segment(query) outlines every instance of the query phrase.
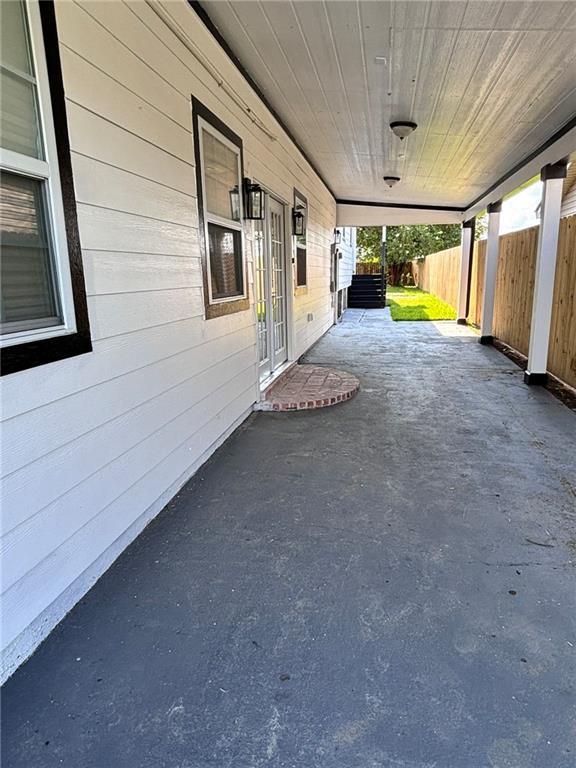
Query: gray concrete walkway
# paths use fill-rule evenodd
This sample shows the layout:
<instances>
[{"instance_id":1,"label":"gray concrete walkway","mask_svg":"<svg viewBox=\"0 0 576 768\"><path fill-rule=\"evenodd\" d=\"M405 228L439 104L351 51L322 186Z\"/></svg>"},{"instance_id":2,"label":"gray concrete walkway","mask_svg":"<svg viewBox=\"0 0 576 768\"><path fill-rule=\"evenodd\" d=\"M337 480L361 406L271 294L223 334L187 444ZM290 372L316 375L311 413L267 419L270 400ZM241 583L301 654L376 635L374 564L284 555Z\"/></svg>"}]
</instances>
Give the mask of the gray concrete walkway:
<instances>
[{"instance_id":1,"label":"gray concrete walkway","mask_svg":"<svg viewBox=\"0 0 576 768\"><path fill-rule=\"evenodd\" d=\"M576 415L543 390L524 386L521 371L494 349L481 347L467 330L450 323L392 324L381 310L354 310L309 353L307 361L346 369L361 378L361 391L352 401L327 409L289 414L258 413L230 439L102 579L5 688L3 708L4 768L382 768L574 768L576 757L574 722Z\"/></svg>"}]
</instances>

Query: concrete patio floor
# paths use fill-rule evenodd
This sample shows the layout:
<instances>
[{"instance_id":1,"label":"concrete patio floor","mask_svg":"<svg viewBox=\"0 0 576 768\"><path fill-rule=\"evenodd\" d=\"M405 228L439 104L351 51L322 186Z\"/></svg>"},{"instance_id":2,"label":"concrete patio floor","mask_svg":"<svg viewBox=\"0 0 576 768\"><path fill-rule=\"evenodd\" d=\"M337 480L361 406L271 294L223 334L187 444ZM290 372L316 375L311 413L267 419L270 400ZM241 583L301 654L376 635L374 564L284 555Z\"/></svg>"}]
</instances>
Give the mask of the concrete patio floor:
<instances>
[{"instance_id":1,"label":"concrete patio floor","mask_svg":"<svg viewBox=\"0 0 576 768\"><path fill-rule=\"evenodd\" d=\"M575 703L576 415L542 389L525 387L520 370L493 348L482 347L470 331L452 323L392 323L384 310L353 310L307 355L307 362L344 368L360 378L361 390L350 402L320 410L285 414L257 413L228 440L5 686L3 706L4 767L9 768L258 768L572 768L576 762Z\"/></svg>"}]
</instances>

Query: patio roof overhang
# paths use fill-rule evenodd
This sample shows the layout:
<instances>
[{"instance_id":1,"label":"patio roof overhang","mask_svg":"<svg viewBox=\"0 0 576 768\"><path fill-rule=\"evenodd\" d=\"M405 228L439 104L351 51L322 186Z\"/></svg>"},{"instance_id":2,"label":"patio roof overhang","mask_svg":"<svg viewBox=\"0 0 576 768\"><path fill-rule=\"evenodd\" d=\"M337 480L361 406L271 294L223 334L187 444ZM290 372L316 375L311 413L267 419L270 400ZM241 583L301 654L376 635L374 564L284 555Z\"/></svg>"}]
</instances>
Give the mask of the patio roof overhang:
<instances>
[{"instance_id":1,"label":"patio roof overhang","mask_svg":"<svg viewBox=\"0 0 576 768\"><path fill-rule=\"evenodd\" d=\"M203 0L192 5L271 109L333 194L338 204L338 225L409 223L453 223L468 219L540 172L542 167L576 151L576 4L519 0L494 5L480 0L444 2L344 0L340 2L247 3L240 0ZM412 119L419 127L403 142L390 131L390 121ZM382 178L386 174L400 176L401 182L389 190Z\"/></svg>"}]
</instances>

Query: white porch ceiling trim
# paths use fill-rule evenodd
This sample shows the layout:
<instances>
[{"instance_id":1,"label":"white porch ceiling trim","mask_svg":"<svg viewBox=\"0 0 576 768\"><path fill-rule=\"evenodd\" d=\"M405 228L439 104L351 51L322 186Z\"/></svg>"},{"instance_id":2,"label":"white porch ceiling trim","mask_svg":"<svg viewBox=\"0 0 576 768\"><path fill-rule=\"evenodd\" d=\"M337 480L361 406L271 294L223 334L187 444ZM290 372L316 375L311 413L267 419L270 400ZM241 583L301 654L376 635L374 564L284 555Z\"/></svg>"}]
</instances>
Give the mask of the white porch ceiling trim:
<instances>
[{"instance_id":1,"label":"white porch ceiling trim","mask_svg":"<svg viewBox=\"0 0 576 768\"><path fill-rule=\"evenodd\" d=\"M458 210L433 209L424 209L416 207L404 207L398 208L381 205L367 205L337 202L337 226L388 226L414 224L455 224L463 222L463 212Z\"/></svg>"}]
</instances>

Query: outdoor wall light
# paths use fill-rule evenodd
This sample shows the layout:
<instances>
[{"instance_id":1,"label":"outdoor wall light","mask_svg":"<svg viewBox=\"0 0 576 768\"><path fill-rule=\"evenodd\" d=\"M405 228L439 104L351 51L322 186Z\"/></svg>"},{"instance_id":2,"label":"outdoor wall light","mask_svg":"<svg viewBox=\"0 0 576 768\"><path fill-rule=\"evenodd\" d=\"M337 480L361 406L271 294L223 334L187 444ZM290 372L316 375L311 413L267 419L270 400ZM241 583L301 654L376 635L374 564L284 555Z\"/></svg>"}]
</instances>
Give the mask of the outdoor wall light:
<instances>
[{"instance_id":1,"label":"outdoor wall light","mask_svg":"<svg viewBox=\"0 0 576 768\"><path fill-rule=\"evenodd\" d=\"M417 128L417 124L415 122L407 121L395 121L390 123L390 127L394 134L402 140L403 140L413 132Z\"/></svg>"},{"instance_id":2,"label":"outdoor wall light","mask_svg":"<svg viewBox=\"0 0 576 768\"><path fill-rule=\"evenodd\" d=\"M299 208L295 207L292 212L293 228L293 234L298 237L299 236L303 236L305 233L305 216L303 212Z\"/></svg>"},{"instance_id":3,"label":"outdoor wall light","mask_svg":"<svg viewBox=\"0 0 576 768\"><path fill-rule=\"evenodd\" d=\"M252 182L249 178L245 178L243 186L244 196L244 218L250 220L263 220L265 217L264 191L260 185Z\"/></svg>"},{"instance_id":4,"label":"outdoor wall light","mask_svg":"<svg viewBox=\"0 0 576 768\"><path fill-rule=\"evenodd\" d=\"M335 228L334 233L334 243L338 246L341 242L341 231Z\"/></svg>"},{"instance_id":5,"label":"outdoor wall light","mask_svg":"<svg viewBox=\"0 0 576 768\"><path fill-rule=\"evenodd\" d=\"M384 176L383 179L387 185L391 188L397 184L401 180L400 177L394 176Z\"/></svg>"}]
</instances>

